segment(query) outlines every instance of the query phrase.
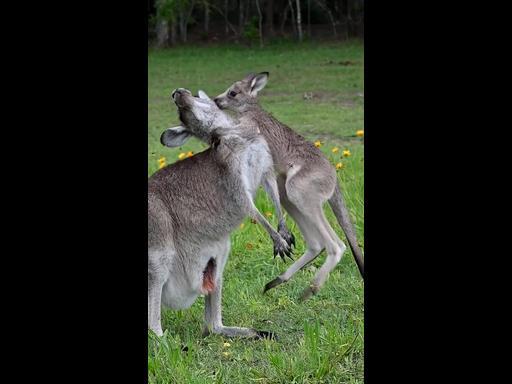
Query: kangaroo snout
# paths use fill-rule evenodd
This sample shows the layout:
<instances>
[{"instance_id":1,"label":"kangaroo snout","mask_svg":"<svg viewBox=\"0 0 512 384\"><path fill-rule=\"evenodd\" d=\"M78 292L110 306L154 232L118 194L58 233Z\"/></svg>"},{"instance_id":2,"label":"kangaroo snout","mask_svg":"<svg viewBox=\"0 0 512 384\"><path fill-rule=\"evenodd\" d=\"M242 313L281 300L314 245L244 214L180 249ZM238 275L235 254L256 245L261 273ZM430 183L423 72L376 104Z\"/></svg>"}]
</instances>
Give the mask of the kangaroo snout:
<instances>
[{"instance_id":1,"label":"kangaroo snout","mask_svg":"<svg viewBox=\"0 0 512 384\"><path fill-rule=\"evenodd\" d=\"M182 95L185 94L191 95L191 92L188 90L184 88L176 88L178 89L174 89L171 94L171 97L175 102L177 97Z\"/></svg>"}]
</instances>

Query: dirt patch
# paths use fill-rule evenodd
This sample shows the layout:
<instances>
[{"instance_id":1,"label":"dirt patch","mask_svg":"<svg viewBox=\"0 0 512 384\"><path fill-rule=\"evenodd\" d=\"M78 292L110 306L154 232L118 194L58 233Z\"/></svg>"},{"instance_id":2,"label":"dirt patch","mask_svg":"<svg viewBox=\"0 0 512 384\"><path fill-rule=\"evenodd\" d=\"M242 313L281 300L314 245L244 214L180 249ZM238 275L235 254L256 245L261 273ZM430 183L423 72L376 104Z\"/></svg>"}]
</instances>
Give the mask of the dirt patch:
<instances>
[{"instance_id":1,"label":"dirt patch","mask_svg":"<svg viewBox=\"0 0 512 384\"><path fill-rule=\"evenodd\" d=\"M358 65L361 63L349 60L336 61L330 60L321 64L322 65L333 65L350 66Z\"/></svg>"},{"instance_id":2,"label":"dirt patch","mask_svg":"<svg viewBox=\"0 0 512 384\"><path fill-rule=\"evenodd\" d=\"M317 91L319 92L305 92L302 98L306 101L321 103L333 103L342 107L351 108L355 107L358 102L359 97L362 101L364 96L360 93L348 94L343 94L332 92Z\"/></svg>"}]
</instances>

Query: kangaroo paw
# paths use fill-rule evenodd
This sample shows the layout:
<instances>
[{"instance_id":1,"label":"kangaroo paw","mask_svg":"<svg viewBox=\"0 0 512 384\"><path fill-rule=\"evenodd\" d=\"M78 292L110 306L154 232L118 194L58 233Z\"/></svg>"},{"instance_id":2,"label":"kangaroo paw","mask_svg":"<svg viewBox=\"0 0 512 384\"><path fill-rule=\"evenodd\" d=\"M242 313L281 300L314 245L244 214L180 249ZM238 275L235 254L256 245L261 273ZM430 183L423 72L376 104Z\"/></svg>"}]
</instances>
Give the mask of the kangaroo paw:
<instances>
[{"instance_id":1,"label":"kangaroo paw","mask_svg":"<svg viewBox=\"0 0 512 384\"><path fill-rule=\"evenodd\" d=\"M307 300L318 293L318 288L317 288L313 286L308 286L303 292L299 300L303 302Z\"/></svg>"}]
</instances>

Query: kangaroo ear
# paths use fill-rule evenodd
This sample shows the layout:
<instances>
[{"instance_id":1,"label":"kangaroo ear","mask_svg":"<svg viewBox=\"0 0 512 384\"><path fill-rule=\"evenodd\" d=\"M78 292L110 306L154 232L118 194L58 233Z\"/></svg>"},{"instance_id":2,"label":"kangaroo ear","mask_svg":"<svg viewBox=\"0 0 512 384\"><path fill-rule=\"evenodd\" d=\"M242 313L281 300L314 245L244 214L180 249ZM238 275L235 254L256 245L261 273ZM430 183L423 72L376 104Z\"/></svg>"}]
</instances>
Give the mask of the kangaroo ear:
<instances>
[{"instance_id":1,"label":"kangaroo ear","mask_svg":"<svg viewBox=\"0 0 512 384\"><path fill-rule=\"evenodd\" d=\"M198 92L198 97L201 99L203 99L211 101L210 97L204 92L204 91L200 90Z\"/></svg>"},{"instance_id":2,"label":"kangaroo ear","mask_svg":"<svg viewBox=\"0 0 512 384\"><path fill-rule=\"evenodd\" d=\"M162 134L160 140L163 145L169 147L175 147L183 145L187 141L191 134L187 129L182 126L176 126L178 127L167 128Z\"/></svg>"},{"instance_id":3,"label":"kangaroo ear","mask_svg":"<svg viewBox=\"0 0 512 384\"><path fill-rule=\"evenodd\" d=\"M250 89L250 94L255 97L258 93L260 91L264 88L267 83L269 75L269 73L267 72L262 72L255 76L254 77L251 82Z\"/></svg>"}]
</instances>

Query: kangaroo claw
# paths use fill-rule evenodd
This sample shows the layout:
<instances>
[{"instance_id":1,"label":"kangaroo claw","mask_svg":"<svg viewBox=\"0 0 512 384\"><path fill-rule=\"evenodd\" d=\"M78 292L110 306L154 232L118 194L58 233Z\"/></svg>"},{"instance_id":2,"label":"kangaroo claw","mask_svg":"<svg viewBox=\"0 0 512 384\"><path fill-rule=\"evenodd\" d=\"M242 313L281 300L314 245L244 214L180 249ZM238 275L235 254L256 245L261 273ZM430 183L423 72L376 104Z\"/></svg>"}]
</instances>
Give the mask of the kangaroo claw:
<instances>
[{"instance_id":1,"label":"kangaroo claw","mask_svg":"<svg viewBox=\"0 0 512 384\"><path fill-rule=\"evenodd\" d=\"M279 277L276 277L275 279L269 282L265 285L263 293L265 293L269 290L285 282L284 281L284 280Z\"/></svg>"},{"instance_id":2,"label":"kangaroo claw","mask_svg":"<svg viewBox=\"0 0 512 384\"><path fill-rule=\"evenodd\" d=\"M255 330L256 334L255 339L266 339L278 341L277 335L273 332L269 331L261 331Z\"/></svg>"},{"instance_id":3,"label":"kangaroo claw","mask_svg":"<svg viewBox=\"0 0 512 384\"><path fill-rule=\"evenodd\" d=\"M276 255L279 255L282 259L284 262L287 255L289 258L292 251L289 245L282 238L281 242L275 241L274 242L274 250L273 248L274 257L274 259Z\"/></svg>"},{"instance_id":4,"label":"kangaroo claw","mask_svg":"<svg viewBox=\"0 0 512 384\"><path fill-rule=\"evenodd\" d=\"M303 292L300 298L300 301L304 302L310 298L318 292L318 289L312 286L308 286Z\"/></svg>"},{"instance_id":5,"label":"kangaroo claw","mask_svg":"<svg viewBox=\"0 0 512 384\"><path fill-rule=\"evenodd\" d=\"M290 248L293 246L295 246L295 236L288 230L286 226L280 226L278 229L278 231L281 236L287 243Z\"/></svg>"}]
</instances>

